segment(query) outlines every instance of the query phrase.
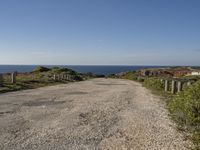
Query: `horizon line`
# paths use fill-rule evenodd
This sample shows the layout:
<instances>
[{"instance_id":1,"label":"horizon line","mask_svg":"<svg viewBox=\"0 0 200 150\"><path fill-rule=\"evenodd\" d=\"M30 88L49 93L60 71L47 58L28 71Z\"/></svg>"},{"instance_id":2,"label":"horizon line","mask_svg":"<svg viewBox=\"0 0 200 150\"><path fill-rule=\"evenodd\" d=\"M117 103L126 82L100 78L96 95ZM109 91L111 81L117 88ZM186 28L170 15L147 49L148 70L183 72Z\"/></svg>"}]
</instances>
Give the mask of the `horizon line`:
<instances>
[{"instance_id":1,"label":"horizon line","mask_svg":"<svg viewBox=\"0 0 200 150\"><path fill-rule=\"evenodd\" d=\"M163 65L146 65L142 64L138 65L137 63L137 65L133 65L123 64L124 65L118 64L114 65L112 64L97 64L93 65L89 64L0 64L0 66L6 65L11 66L151 66L149 67L154 66L163 67L167 66L165 67L177 67L181 66L179 67L195 66L200 66L200 65L165 65L167 64Z\"/></svg>"}]
</instances>

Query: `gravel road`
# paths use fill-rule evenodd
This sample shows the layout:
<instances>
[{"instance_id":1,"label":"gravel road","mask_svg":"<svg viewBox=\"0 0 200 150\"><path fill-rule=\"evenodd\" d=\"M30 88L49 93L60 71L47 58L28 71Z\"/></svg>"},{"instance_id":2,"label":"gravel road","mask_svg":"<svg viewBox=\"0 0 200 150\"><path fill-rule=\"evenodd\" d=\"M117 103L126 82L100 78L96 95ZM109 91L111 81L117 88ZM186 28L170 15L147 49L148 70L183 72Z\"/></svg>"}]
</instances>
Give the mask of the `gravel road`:
<instances>
[{"instance_id":1,"label":"gravel road","mask_svg":"<svg viewBox=\"0 0 200 150\"><path fill-rule=\"evenodd\" d=\"M152 94L138 83L132 81L117 79L95 79L86 81L61 85L47 87L4 94L0 94L0 150L20 150L24 149L45 150L63 149L72 150L154 150L182 150L187 149L192 144L185 139L183 135L176 131L174 123L171 122L164 104L160 99Z\"/></svg>"}]
</instances>

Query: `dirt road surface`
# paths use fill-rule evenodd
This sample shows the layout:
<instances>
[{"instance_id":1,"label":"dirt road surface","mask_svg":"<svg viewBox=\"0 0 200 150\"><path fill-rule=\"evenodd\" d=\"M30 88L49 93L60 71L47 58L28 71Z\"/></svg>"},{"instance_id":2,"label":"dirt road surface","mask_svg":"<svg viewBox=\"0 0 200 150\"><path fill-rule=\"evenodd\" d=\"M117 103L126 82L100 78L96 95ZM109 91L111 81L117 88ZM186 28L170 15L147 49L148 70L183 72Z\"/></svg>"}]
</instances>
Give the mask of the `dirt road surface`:
<instances>
[{"instance_id":1,"label":"dirt road surface","mask_svg":"<svg viewBox=\"0 0 200 150\"><path fill-rule=\"evenodd\" d=\"M132 81L117 79L95 79L81 82L47 87L4 94L0 94L0 150L20 150L24 149L43 150L65 149L70 150L96 150L100 149L105 150L183 150L188 148L190 144L181 133L177 132L174 123L169 119L167 111L164 107L164 103L138 83Z\"/></svg>"}]
</instances>

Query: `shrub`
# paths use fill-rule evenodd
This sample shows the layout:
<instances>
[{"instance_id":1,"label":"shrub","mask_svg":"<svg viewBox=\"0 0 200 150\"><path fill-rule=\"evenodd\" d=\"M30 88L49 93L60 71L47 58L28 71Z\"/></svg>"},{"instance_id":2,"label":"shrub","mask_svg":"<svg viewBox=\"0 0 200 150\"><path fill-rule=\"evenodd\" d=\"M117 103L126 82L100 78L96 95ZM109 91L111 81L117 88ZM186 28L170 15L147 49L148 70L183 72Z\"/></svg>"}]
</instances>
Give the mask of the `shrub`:
<instances>
[{"instance_id":1,"label":"shrub","mask_svg":"<svg viewBox=\"0 0 200 150\"><path fill-rule=\"evenodd\" d=\"M188 87L183 91L179 93L170 101L169 102L168 106L173 118L178 124L181 128L193 133L193 135L194 141L197 147L200 148L200 81L199 81L195 83L195 84Z\"/></svg>"},{"instance_id":2,"label":"shrub","mask_svg":"<svg viewBox=\"0 0 200 150\"><path fill-rule=\"evenodd\" d=\"M77 73L76 72L72 70L67 68L54 67L50 69L51 74L52 73L57 73L55 74L60 73L64 73L72 75L77 75Z\"/></svg>"},{"instance_id":3,"label":"shrub","mask_svg":"<svg viewBox=\"0 0 200 150\"><path fill-rule=\"evenodd\" d=\"M137 76L136 76L135 72L128 72L124 75L123 76L122 78L132 80L137 80Z\"/></svg>"},{"instance_id":4,"label":"shrub","mask_svg":"<svg viewBox=\"0 0 200 150\"><path fill-rule=\"evenodd\" d=\"M39 66L35 68L32 72L46 72L50 70L51 69L41 66Z\"/></svg>"},{"instance_id":5,"label":"shrub","mask_svg":"<svg viewBox=\"0 0 200 150\"><path fill-rule=\"evenodd\" d=\"M153 77L145 79L144 84L146 87L156 90L163 90L164 86L164 85L163 81L162 83L160 79Z\"/></svg>"},{"instance_id":6,"label":"shrub","mask_svg":"<svg viewBox=\"0 0 200 150\"><path fill-rule=\"evenodd\" d=\"M137 78L137 81L140 82L144 82L146 80L143 78Z\"/></svg>"},{"instance_id":7,"label":"shrub","mask_svg":"<svg viewBox=\"0 0 200 150\"><path fill-rule=\"evenodd\" d=\"M97 77L95 78L105 78L105 75L101 74L99 74L95 76Z\"/></svg>"},{"instance_id":8,"label":"shrub","mask_svg":"<svg viewBox=\"0 0 200 150\"><path fill-rule=\"evenodd\" d=\"M117 78L119 77L114 74L110 74L105 77L110 78Z\"/></svg>"},{"instance_id":9,"label":"shrub","mask_svg":"<svg viewBox=\"0 0 200 150\"><path fill-rule=\"evenodd\" d=\"M62 73L63 71L63 69L58 67L54 67L50 69L50 72L55 73Z\"/></svg>"}]
</instances>

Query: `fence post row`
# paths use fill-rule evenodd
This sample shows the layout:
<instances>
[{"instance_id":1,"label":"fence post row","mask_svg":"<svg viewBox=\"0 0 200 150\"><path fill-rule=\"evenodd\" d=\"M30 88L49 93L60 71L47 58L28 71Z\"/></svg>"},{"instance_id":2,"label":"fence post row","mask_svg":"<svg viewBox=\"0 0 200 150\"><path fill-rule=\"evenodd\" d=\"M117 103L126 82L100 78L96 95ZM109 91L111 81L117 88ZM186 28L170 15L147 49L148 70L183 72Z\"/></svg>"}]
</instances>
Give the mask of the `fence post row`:
<instances>
[{"instance_id":1,"label":"fence post row","mask_svg":"<svg viewBox=\"0 0 200 150\"><path fill-rule=\"evenodd\" d=\"M187 81L184 81L172 79L165 79L164 82L164 90L165 92L169 91L170 87L170 82L171 84L171 93L173 94L177 94L175 93L179 92L183 90L183 86L185 83L188 87L189 86L193 83L192 82L191 80ZM161 78L160 81L163 81Z\"/></svg>"},{"instance_id":2,"label":"fence post row","mask_svg":"<svg viewBox=\"0 0 200 150\"><path fill-rule=\"evenodd\" d=\"M71 76L70 75L62 74L55 74L54 73L53 78L55 81L68 80L70 81L71 80Z\"/></svg>"}]
</instances>

